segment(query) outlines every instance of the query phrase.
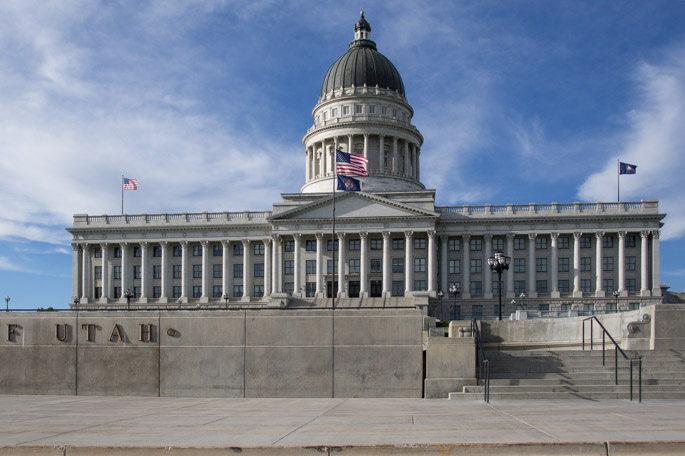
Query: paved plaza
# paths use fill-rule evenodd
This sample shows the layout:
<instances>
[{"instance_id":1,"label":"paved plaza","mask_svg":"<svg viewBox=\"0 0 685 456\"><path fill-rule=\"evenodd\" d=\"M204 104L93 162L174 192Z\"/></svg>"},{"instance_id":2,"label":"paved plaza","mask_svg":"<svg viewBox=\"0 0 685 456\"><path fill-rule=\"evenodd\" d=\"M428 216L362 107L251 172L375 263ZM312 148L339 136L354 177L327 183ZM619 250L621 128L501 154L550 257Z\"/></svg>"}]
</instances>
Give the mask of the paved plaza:
<instances>
[{"instance_id":1,"label":"paved plaza","mask_svg":"<svg viewBox=\"0 0 685 456\"><path fill-rule=\"evenodd\" d=\"M551 401L498 401L493 403L415 399L238 399L42 396L0 395L0 454L27 454L73 455L77 454L259 454L479 454L685 454L685 401L650 401L646 402L565 400Z\"/></svg>"}]
</instances>

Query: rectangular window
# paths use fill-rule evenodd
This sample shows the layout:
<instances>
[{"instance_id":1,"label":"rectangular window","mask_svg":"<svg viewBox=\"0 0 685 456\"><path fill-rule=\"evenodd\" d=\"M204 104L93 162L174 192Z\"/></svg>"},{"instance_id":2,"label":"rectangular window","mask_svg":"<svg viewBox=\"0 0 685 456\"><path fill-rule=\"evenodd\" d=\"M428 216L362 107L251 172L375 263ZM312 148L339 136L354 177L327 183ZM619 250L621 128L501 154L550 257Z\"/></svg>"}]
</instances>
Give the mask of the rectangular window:
<instances>
[{"instance_id":1,"label":"rectangular window","mask_svg":"<svg viewBox=\"0 0 685 456\"><path fill-rule=\"evenodd\" d=\"M499 238L496 238L492 240L492 249L496 251L500 251L504 249L504 240Z\"/></svg>"},{"instance_id":2,"label":"rectangular window","mask_svg":"<svg viewBox=\"0 0 685 456\"><path fill-rule=\"evenodd\" d=\"M182 293L182 287L180 286L173 286L172 293L172 297L175 299L180 298Z\"/></svg>"},{"instance_id":3,"label":"rectangular window","mask_svg":"<svg viewBox=\"0 0 685 456\"><path fill-rule=\"evenodd\" d=\"M448 239L448 250L451 251L459 251L460 249L460 239L455 239L452 238Z\"/></svg>"},{"instance_id":4,"label":"rectangular window","mask_svg":"<svg viewBox=\"0 0 685 456\"><path fill-rule=\"evenodd\" d=\"M526 287L525 280L516 280L514 283L514 291L516 295L520 295L521 293L525 293L526 289Z\"/></svg>"},{"instance_id":5,"label":"rectangular window","mask_svg":"<svg viewBox=\"0 0 685 456\"><path fill-rule=\"evenodd\" d=\"M361 240L359 239L350 239L348 245L348 249L351 251L359 251L361 248Z\"/></svg>"},{"instance_id":6,"label":"rectangular window","mask_svg":"<svg viewBox=\"0 0 685 456\"><path fill-rule=\"evenodd\" d=\"M548 291L547 284L547 280L537 280L536 283L536 289L537 293L547 293Z\"/></svg>"},{"instance_id":7,"label":"rectangular window","mask_svg":"<svg viewBox=\"0 0 685 456\"><path fill-rule=\"evenodd\" d=\"M264 285L254 285L253 287L254 293L254 297L263 297L264 295Z\"/></svg>"},{"instance_id":8,"label":"rectangular window","mask_svg":"<svg viewBox=\"0 0 685 456\"><path fill-rule=\"evenodd\" d=\"M414 258L414 272L426 272L426 259L424 258Z\"/></svg>"},{"instance_id":9,"label":"rectangular window","mask_svg":"<svg viewBox=\"0 0 685 456\"><path fill-rule=\"evenodd\" d=\"M395 250L403 250L404 248L404 242L405 242L404 238L393 238L392 241L392 249Z\"/></svg>"},{"instance_id":10,"label":"rectangular window","mask_svg":"<svg viewBox=\"0 0 685 456\"><path fill-rule=\"evenodd\" d=\"M561 304L561 311L567 312L572 310L572 305L570 304Z\"/></svg>"},{"instance_id":11,"label":"rectangular window","mask_svg":"<svg viewBox=\"0 0 685 456\"><path fill-rule=\"evenodd\" d=\"M478 251L482 250L482 239L477 238L475 239L471 239L470 242L470 250L473 251Z\"/></svg>"},{"instance_id":12,"label":"rectangular window","mask_svg":"<svg viewBox=\"0 0 685 456\"><path fill-rule=\"evenodd\" d=\"M214 285L213 288L213 298L222 298L223 296L223 290L221 285Z\"/></svg>"},{"instance_id":13,"label":"rectangular window","mask_svg":"<svg viewBox=\"0 0 685 456\"><path fill-rule=\"evenodd\" d=\"M202 246L200 245L193 245L193 249L192 254L194 256L202 256Z\"/></svg>"},{"instance_id":14,"label":"rectangular window","mask_svg":"<svg viewBox=\"0 0 685 456\"><path fill-rule=\"evenodd\" d=\"M327 251L332 251L333 242L330 240L331 239L327 240ZM339 241L337 240L336 239L334 245L335 251L338 251L339 249Z\"/></svg>"},{"instance_id":15,"label":"rectangular window","mask_svg":"<svg viewBox=\"0 0 685 456\"><path fill-rule=\"evenodd\" d=\"M475 274L483 272L482 271L482 260L480 259L471 259L470 262L470 272Z\"/></svg>"},{"instance_id":16,"label":"rectangular window","mask_svg":"<svg viewBox=\"0 0 685 456\"><path fill-rule=\"evenodd\" d=\"M141 257L142 255L141 248L138 246L134 246L133 249L133 256L136 257Z\"/></svg>"},{"instance_id":17,"label":"rectangular window","mask_svg":"<svg viewBox=\"0 0 685 456\"><path fill-rule=\"evenodd\" d=\"M448 273L451 274L460 274L460 260L448 260Z\"/></svg>"},{"instance_id":18,"label":"rectangular window","mask_svg":"<svg viewBox=\"0 0 685 456\"><path fill-rule=\"evenodd\" d=\"M243 256L244 252L243 244L241 243L235 243L233 246L233 255L236 256Z\"/></svg>"},{"instance_id":19,"label":"rectangular window","mask_svg":"<svg viewBox=\"0 0 685 456\"><path fill-rule=\"evenodd\" d=\"M284 244L284 251L287 252L294 252L294 249L295 245L294 240L285 240L283 246Z\"/></svg>"},{"instance_id":20,"label":"rectangular window","mask_svg":"<svg viewBox=\"0 0 685 456\"><path fill-rule=\"evenodd\" d=\"M337 274L338 272L338 261L336 261L333 264L333 260L327 260L327 273L330 274Z\"/></svg>"},{"instance_id":21,"label":"rectangular window","mask_svg":"<svg viewBox=\"0 0 685 456\"><path fill-rule=\"evenodd\" d=\"M514 239L514 250L525 250L526 240L525 238L521 237L517 237L515 238Z\"/></svg>"},{"instance_id":22,"label":"rectangular window","mask_svg":"<svg viewBox=\"0 0 685 456\"><path fill-rule=\"evenodd\" d=\"M590 271L592 270L591 265L591 257L581 257L580 268L581 271Z\"/></svg>"},{"instance_id":23,"label":"rectangular window","mask_svg":"<svg viewBox=\"0 0 685 456\"><path fill-rule=\"evenodd\" d=\"M153 292L152 298L157 299L161 297L161 286L153 286L152 290Z\"/></svg>"},{"instance_id":24,"label":"rectangular window","mask_svg":"<svg viewBox=\"0 0 685 456\"><path fill-rule=\"evenodd\" d=\"M525 259L523 258L515 258L514 261L514 272L517 273L525 273Z\"/></svg>"},{"instance_id":25,"label":"rectangular window","mask_svg":"<svg viewBox=\"0 0 685 456\"><path fill-rule=\"evenodd\" d=\"M252 266L254 266L254 277L264 277L264 263L256 263Z\"/></svg>"},{"instance_id":26,"label":"rectangular window","mask_svg":"<svg viewBox=\"0 0 685 456\"><path fill-rule=\"evenodd\" d=\"M381 106L381 113L383 116L387 115L387 107L383 106L382 108Z\"/></svg>"},{"instance_id":27,"label":"rectangular window","mask_svg":"<svg viewBox=\"0 0 685 456\"><path fill-rule=\"evenodd\" d=\"M472 305L472 318L477 319L482 319L483 315L483 306L481 305Z\"/></svg>"},{"instance_id":28,"label":"rectangular window","mask_svg":"<svg viewBox=\"0 0 685 456\"><path fill-rule=\"evenodd\" d=\"M121 258L121 249L119 246L115 246L117 247L114 247L113 256L115 258Z\"/></svg>"},{"instance_id":29,"label":"rectangular window","mask_svg":"<svg viewBox=\"0 0 685 456\"><path fill-rule=\"evenodd\" d=\"M602 270L605 271L613 271L613 262L614 258L612 257L603 257L602 262Z\"/></svg>"},{"instance_id":30,"label":"rectangular window","mask_svg":"<svg viewBox=\"0 0 685 456\"><path fill-rule=\"evenodd\" d=\"M308 251L316 252L316 244L317 246L316 240L306 240L305 243L305 250Z\"/></svg>"},{"instance_id":31,"label":"rectangular window","mask_svg":"<svg viewBox=\"0 0 685 456\"><path fill-rule=\"evenodd\" d=\"M454 321L455 320L461 320L461 309L460 305L451 305L450 308L450 319Z\"/></svg>"},{"instance_id":32,"label":"rectangular window","mask_svg":"<svg viewBox=\"0 0 685 456\"><path fill-rule=\"evenodd\" d=\"M592 292L592 280L588 279L581 279L580 287L581 291L585 293L589 293Z\"/></svg>"},{"instance_id":33,"label":"rectangular window","mask_svg":"<svg viewBox=\"0 0 685 456\"><path fill-rule=\"evenodd\" d=\"M222 278L223 276L223 265L221 264L213 264L213 278Z\"/></svg>"},{"instance_id":34,"label":"rectangular window","mask_svg":"<svg viewBox=\"0 0 685 456\"><path fill-rule=\"evenodd\" d=\"M284 287L283 289L285 294L292 295L294 292L294 283L292 282L286 282L284 283Z\"/></svg>"},{"instance_id":35,"label":"rectangular window","mask_svg":"<svg viewBox=\"0 0 685 456\"><path fill-rule=\"evenodd\" d=\"M294 260L285 260L284 263L284 275L294 275Z\"/></svg>"},{"instance_id":36,"label":"rectangular window","mask_svg":"<svg viewBox=\"0 0 685 456\"><path fill-rule=\"evenodd\" d=\"M634 256L626 256L625 259L625 270L628 271L632 271L636 270L636 257Z\"/></svg>"},{"instance_id":37,"label":"rectangular window","mask_svg":"<svg viewBox=\"0 0 685 456\"><path fill-rule=\"evenodd\" d=\"M95 280L100 280L102 277L102 267L100 266L95 266L94 269L94 276Z\"/></svg>"},{"instance_id":38,"label":"rectangular window","mask_svg":"<svg viewBox=\"0 0 685 456\"><path fill-rule=\"evenodd\" d=\"M594 313L594 304L589 303L585 303L583 306L584 313L585 312Z\"/></svg>"},{"instance_id":39,"label":"rectangular window","mask_svg":"<svg viewBox=\"0 0 685 456\"><path fill-rule=\"evenodd\" d=\"M94 298L97 299L101 298L102 296L102 288L100 287L95 287L94 292Z\"/></svg>"},{"instance_id":40,"label":"rectangular window","mask_svg":"<svg viewBox=\"0 0 685 456\"><path fill-rule=\"evenodd\" d=\"M363 106L360 104L356 104L355 107L355 114L362 114L363 112Z\"/></svg>"},{"instance_id":41,"label":"rectangular window","mask_svg":"<svg viewBox=\"0 0 685 456\"><path fill-rule=\"evenodd\" d=\"M499 281L495 280L492 283L492 290L493 294L498 295L499 293Z\"/></svg>"},{"instance_id":42,"label":"rectangular window","mask_svg":"<svg viewBox=\"0 0 685 456\"><path fill-rule=\"evenodd\" d=\"M625 287L628 292L636 292L636 279L632 278L627 278L629 279L625 279Z\"/></svg>"},{"instance_id":43,"label":"rectangular window","mask_svg":"<svg viewBox=\"0 0 685 456\"><path fill-rule=\"evenodd\" d=\"M370 249L373 250L382 250L382 239L370 239Z\"/></svg>"},{"instance_id":44,"label":"rectangular window","mask_svg":"<svg viewBox=\"0 0 685 456\"><path fill-rule=\"evenodd\" d=\"M580 238L580 248L591 248L592 239L588 236L584 236Z\"/></svg>"},{"instance_id":45,"label":"rectangular window","mask_svg":"<svg viewBox=\"0 0 685 456\"><path fill-rule=\"evenodd\" d=\"M358 259L350 259L349 262L349 274L359 274L360 272L360 260Z\"/></svg>"},{"instance_id":46,"label":"rectangular window","mask_svg":"<svg viewBox=\"0 0 685 456\"><path fill-rule=\"evenodd\" d=\"M625 247L628 248L634 248L636 245L636 236L632 235L625 237Z\"/></svg>"},{"instance_id":47,"label":"rectangular window","mask_svg":"<svg viewBox=\"0 0 685 456\"><path fill-rule=\"evenodd\" d=\"M369 114L375 114L376 112L376 106L374 105L370 105L368 106Z\"/></svg>"},{"instance_id":48,"label":"rectangular window","mask_svg":"<svg viewBox=\"0 0 685 456\"><path fill-rule=\"evenodd\" d=\"M559 292L564 293L569 293L569 280L559 280L558 282L558 286Z\"/></svg>"},{"instance_id":49,"label":"rectangular window","mask_svg":"<svg viewBox=\"0 0 685 456\"><path fill-rule=\"evenodd\" d=\"M606 249L607 248L613 248L613 236L607 235L606 235L602 237L602 247Z\"/></svg>"},{"instance_id":50,"label":"rectangular window","mask_svg":"<svg viewBox=\"0 0 685 456\"><path fill-rule=\"evenodd\" d=\"M329 112L325 111L323 113L323 118L324 122L327 121L328 117L328 113Z\"/></svg>"},{"instance_id":51,"label":"rectangular window","mask_svg":"<svg viewBox=\"0 0 685 456\"><path fill-rule=\"evenodd\" d=\"M350 107L348 106L343 106L342 112L344 113L342 114L346 116L350 114Z\"/></svg>"},{"instance_id":52,"label":"rectangular window","mask_svg":"<svg viewBox=\"0 0 685 456\"><path fill-rule=\"evenodd\" d=\"M402 281L393 281L392 284L392 296L400 296L398 297L404 296L404 282Z\"/></svg>"},{"instance_id":53,"label":"rectangular window","mask_svg":"<svg viewBox=\"0 0 685 456\"><path fill-rule=\"evenodd\" d=\"M413 290L416 291L425 291L426 289L426 281L424 280L414 280L414 286Z\"/></svg>"},{"instance_id":54,"label":"rectangular window","mask_svg":"<svg viewBox=\"0 0 685 456\"><path fill-rule=\"evenodd\" d=\"M370 272L373 273L382 273L382 259L371 259L370 262Z\"/></svg>"},{"instance_id":55,"label":"rectangular window","mask_svg":"<svg viewBox=\"0 0 685 456\"><path fill-rule=\"evenodd\" d=\"M539 311L542 312L549 312L549 304L540 304L539 307Z\"/></svg>"},{"instance_id":56,"label":"rectangular window","mask_svg":"<svg viewBox=\"0 0 685 456\"><path fill-rule=\"evenodd\" d=\"M152 269L153 275L153 279L161 279L162 272L161 267L161 265L153 265Z\"/></svg>"},{"instance_id":57,"label":"rectangular window","mask_svg":"<svg viewBox=\"0 0 685 456\"><path fill-rule=\"evenodd\" d=\"M558 248L561 249L569 249L570 243L570 238L565 236L558 238Z\"/></svg>"},{"instance_id":58,"label":"rectangular window","mask_svg":"<svg viewBox=\"0 0 685 456\"><path fill-rule=\"evenodd\" d=\"M629 302L629 310L639 310L640 306L640 304L635 302L631 302L630 304Z\"/></svg>"},{"instance_id":59,"label":"rectangular window","mask_svg":"<svg viewBox=\"0 0 685 456\"><path fill-rule=\"evenodd\" d=\"M94 258L102 258L102 251L100 247L95 247L93 252Z\"/></svg>"},{"instance_id":60,"label":"rectangular window","mask_svg":"<svg viewBox=\"0 0 685 456\"><path fill-rule=\"evenodd\" d=\"M404 258L392 258L392 272L395 273L403 273L404 271Z\"/></svg>"},{"instance_id":61,"label":"rectangular window","mask_svg":"<svg viewBox=\"0 0 685 456\"><path fill-rule=\"evenodd\" d=\"M333 108L332 111L332 117L338 117L338 108Z\"/></svg>"},{"instance_id":62,"label":"rectangular window","mask_svg":"<svg viewBox=\"0 0 685 456\"><path fill-rule=\"evenodd\" d=\"M202 278L202 265L193 265L193 278Z\"/></svg>"},{"instance_id":63,"label":"rectangular window","mask_svg":"<svg viewBox=\"0 0 685 456\"><path fill-rule=\"evenodd\" d=\"M558 268L559 272L569 272L570 262L569 263L569 258L558 258Z\"/></svg>"},{"instance_id":64,"label":"rectangular window","mask_svg":"<svg viewBox=\"0 0 685 456\"><path fill-rule=\"evenodd\" d=\"M603 279L603 287L604 291L609 292L613 292L614 290L615 292L614 287L613 279Z\"/></svg>"},{"instance_id":65,"label":"rectangular window","mask_svg":"<svg viewBox=\"0 0 685 456\"><path fill-rule=\"evenodd\" d=\"M222 244L214 244L213 247L213 256L223 256L223 248Z\"/></svg>"},{"instance_id":66,"label":"rectangular window","mask_svg":"<svg viewBox=\"0 0 685 456\"><path fill-rule=\"evenodd\" d=\"M182 247L179 245L176 245L172 246L172 256L177 257L181 257L182 255Z\"/></svg>"},{"instance_id":67,"label":"rectangular window","mask_svg":"<svg viewBox=\"0 0 685 456\"><path fill-rule=\"evenodd\" d=\"M472 296L478 296L483 294L482 287L482 282L480 281L471 281L470 286L470 291Z\"/></svg>"},{"instance_id":68,"label":"rectangular window","mask_svg":"<svg viewBox=\"0 0 685 456\"><path fill-rule=\"evenodd\" d=\"M253 248L253 252L255 256L262 255L263 257L265 250L265 246L263 242L256 242Z\"/></svg>"},{"instance_id":69,"label":"rectangular window","mask_svg":"<svg viewBox=\"0 0 685 456\"><path fill-rule=\"evenodd\" d=\"M306 297L315 297L316 293L316 283L314 282L307 282L306 285Z\"/></svg>"},{"instance_id":70,"label":"rectangular window","mask_svg":"<svg viewBox=\"0 0 685 456\"><path fill-rule=\"evenodd\" d=\"M316 274L316 260L306 260L306 273L309 274Z\"/></svg>"},{"instance_id":71,"label":"rectangular window","mask_svg":"<svg viewBox=\"0 0 685 456\"><path fill-rule=\"evenodd\" d=\"M182 266L180 265L173 265L173 270L172 268L173 274L173 278L178 279L182 278Z\"/></svg>"},{"instance_id":72,"label":"rectangular window","mask_svg":"<svg viewBox=\"0 0 685 456\"><path fill-rule=\"evenodd\" d=\"M536 248L537 249L547 249L547 239L548 238L544 237L537 236L535 240Z\"/></svg>"},{"instance_id":73,"label":"rectangular window","mask_svg":"<svg viewBox=\"0 0 685 456\"><path fill-rule=\"evenodd\" d=\"M233 288L233 297L234 297L238 298L243 296L243 285L234 285Z\"/></svg>"},{"instance_id":74,"label":"rectangular window","mask_svg":"<svg viewBox=\"0 0 685 456\"><path fill-rule=\"evenodd\" d=\"M141 279L141 266L136 265L134 266L133 267L133 278L136 279Z\"/></svg>"},{"instance_id":75,"label":"rectangular window","mask_svg":"<svg viewBox=\"0 0 685 456\"><path fill-rule=\"evenodd\" d=\"M536 258L536 272L547 272L547 258Z\"/></svg>"},{"instance_id":76,"label":"rectangular window","mask_svg":"<svg viewBox=\"0 0 685 456\"><path fill-rule=\"evenodd\" d=\"M617 309L616 308L616 303L607 303L606 306L606 313L616 313Z\"/></svg>"},{"instance_id":77,"label":"rectangular window","mask_svg":"<svg viewBox=\"0 0 685 456\"><path fill-rule=\"evenodd\" d=\"M234 271L233 272L233 277L236 278L242 278L243 276L243 264L234 264L233 267Z\"/></svg>"},{"instance_id":78,"label":"rectangular window","mask_svg":"<svg viewBox=\"0 0 685 456\"><path fill-rule=\"evenodd\" d=\"M161 247L159 246L153 246L153 257L161 257L162 255Z\"/></svg>"},{"instance_id":79,"label":"rectangular window","mask_svg":"<svg viewBox=\"0 0 685 456\"><path fill-rule=\"evenodd\" d=\"M413 240L414 244L414 249L425 249L426 247L426 239L424 238L416 238Z\"/></svg>"},{"instance_id":80,"label":"rectangular window","mask_svg":"<svg viewBox=\"0 0 685 456\"><path fill-rule=\"evenodd\" d=\"M121 279L121 266L114 266L113 269L113 278L116 279Z\"/></svg>"}]
</instances>

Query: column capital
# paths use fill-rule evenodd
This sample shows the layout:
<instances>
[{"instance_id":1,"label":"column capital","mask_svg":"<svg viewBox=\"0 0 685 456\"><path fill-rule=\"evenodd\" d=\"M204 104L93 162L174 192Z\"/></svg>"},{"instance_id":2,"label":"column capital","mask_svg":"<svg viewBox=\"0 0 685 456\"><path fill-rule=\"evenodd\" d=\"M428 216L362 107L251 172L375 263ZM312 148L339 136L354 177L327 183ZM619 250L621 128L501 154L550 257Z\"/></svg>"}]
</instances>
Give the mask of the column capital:
<instances>
[{"instance_id":1,"label":"column capital","mask_svg":"<svg viewBox=\"0 0 685 456\"><path fill-rule=\"evenodd\" d=\"M78 251L80 246L80 243L74 242L71 243L72 249L74 251Z\"/></svg>"},{"instance_id":2,"label":"column capital","mask_svg":"<svg viewBox=\"0 0 685 456\"><path fill-rule=\"evenodd\" d=\"M361 239L367 239L368 237L368 232L359 232L359 235Z\"/></svg>"},{"instance_id":3,"label":"column capital","mask_svg":"<svg viewBox=\"0 0 685 456\"><path fill-rule=\"evenodd\" d=\"M380 234L382 234L384 240L389 239L391 234L389 231L384 231Z\"/></svg>"},{"instance_id":4,"label":"column capital","mask_svg":"<svg viewBox=\"0 0 685 456\"><path fill-rule=\"evenodd\" d=\"M462 234L462 237L465 242L468 242L471 236L471 234Z\"/></svg>"},{"instance_id":5,"label":"column capital","mask_svg":"<svg viewBox=\"0 0 685 456\"><path fill-rule=\"evenodd\" d=\"M605 232L599 231L598 230L595 234L597 239L600 240L602 239L605 234Z\"/></svg>"},{"instance_id":6,"label":"column capital","mask_svg":"<svg viewBox=\"0 0 685 456\"><path fill-rule=\"evenodd\" d=\"M161 241L159 241L160 246L162 247L166 247L168 245L169 241L163 240Z\"/></svg>"},{"instance_id":7,"label":"column capital","mask_svg":"<svg viewBox=\"0 0 685 456\"><path fill-rule=\"evenodd\" d=\"M493 235L491 234L485 234L484 236L484 240L489 241L491 241L493 237Z\"/></svg>"},{"instance_id":8,"label":"column capital","mask_svg":"<svg viewBox=\"0 0 685 456\"><path fill-rule=\"evenodd\" d=\"M250 244L251 244L251 240L249 239L241 239L241 242L245 248L249 248Z\"/></svg>"},{"instance_id":9,"label":"column capital","mask_svg":"<svg viewBox=\"0 0 685 456\"><path fill-rule=\"evenodd\" d=\"M428 237L434 239L436 235L436 231L434 230L428 230L427 233Z\"/></svg>"},{"instance_id":10,"label":"column capital","mask_svg":"<svg viewBox=\"0 0 685 456\"><path fill-rule=\"evenodd\" d=\"M620 231L617 233L619 237L620 238L622 239L626 237L627 233L626 231Z\"/></svg>"},{"instance_id":11,"label":"column capital","mask_svg":"<svg viewBox=\"0 0 685 456\"><path fill-rule=\"evenodd\" d=\"M223 239L225 240L221 240L221 243L225 251L229 246L231 241Z\"/></svg>"},{"instance_id":12,"label":"column capital","mask_svg":"<svg viewBox=\"0 0 685 456\"><path fill-rule=\"evenodd\" d=\"M273 242L277 244L281 242L281 235L279 234L272 234L271 237L273 241Z\"/></svg>"},{"instance_id":13,"label":"column capital","mask_svg":"<svg viewBox=\"0 0 685 456\"><path fill-rule=\"evenodd\" d=\"M574 239L578 240L582 237L583 233L581 232L574 232L573 235Z\"/></svg>"},{"instance_id":14,"label":"column capital","mask_svg":"<svg viewBox=\"0 0 685 456\"><path fill-rule=\"evenodd\" d=\"M337 236L340 241L344 241L345 238L347 233L343 232L340 232L336 233Z\"/></svg>"},{"instance_id":15,"label":"column capital","mask_svg":"<svg viewBox=\"0 0 685 456\"><path fill-rule=\"evenodd\" d=\"M528 233L528 238L531 240L535 240L537 236L537 233Z\"/></svg>"},{"instance_id":16,"label":"column capital","mask_svg":"<svg viewBox=\"0 0 685 456\"><path fill-rule=\"evenodd\" d=\"M301 233L296 233L292 234L292 235L294 239L294 240L299 242L301 238Z\"/></svg>"},{"instance_id":17,"label":"column capital","mask_svg":"<svg viewBox=\"0 0 685 456\"><path fill-rule=\"evenodd\" d=\"M185 240L181 240L180 242L179 240L179 244L183 247L187 247L187 246L189 242L190 241Z\"/></svg>"},{"instance_id":18,"label":"column capital","mask_svg":"<svg viewBox=\"0 0 685 456\"><path fill-rule=\"evenodd\" d=\"M99 244L100 246L103 250L107 248L108 244L107 242L100 242Z\"/></svg>"},{"instance_id":19,"label":"column capital","mask_svg":"<svg viewBox=\"0 0 685 456\"><path fill-rule=\"evenodd\" d=\"M209 241L207 240L200 240L200 243L204 249L206 247L209 245Z\"/></svg>"},{"instance_id":20,"label":"column capital","mask_svg":"<svg viewBox=\"0 0 685 456\"><path fill-rule=\"evenodd\" d=\"M506 233L505 236L508 242L511 242L514 238L515 237L514 233Z\"/></svg>"},{"instance_id":21,"label":"column capital","mask_svg":"<svg viewBox=\"0 0 685 456\"><path fill-rule=\"evenodd\" d=\"M265 247L265 248L269 248L272 240L269 236L269 238L265 238L261 240Z\"/></svg>"},{"instance_id":22,"label":"column capital","mask_svg":"<svg viewBox=\"0 0 685 456\"><path fill-rule=\"evenodd\" d=\"M409 230L406 230L404 233L406 238L411 239L413 236L413 231Z\"/></svg>"},{"instance_id":23,"label":"column capital","mask_svg":"<svg viewBox=\"0 0 685 456\"><path fill-rule=\"evenodd\" d=\"M649 237L650 233L650 231L648 230L642 230L640 234L642 238L643 239L647 239Z\"/></svg>"},{"instance_id":24,"label":"column capital","mask_svg":"<svg viewBox=\"0 0 685 456\"><path fill-rule=\"evenodd\" d=\"M557 232L550 233L550 236L552 240L557 240L559 236L559 233L558 232Z\"/></svg>"},{"instance_id":25,"label":"column capital","mask_svg":"<svg viewBox=\"0 0 685 456\"><path fill-rule=\"evenodd\" d=\"M660 235L660 231L658 230L654 230L650 232L652 233L653 239L659 239Z\"/></svg>"},{"instance_id":26,"label":"column capital","mask_svg":"<svg viewBox=\"0 0 685 456\"><path fill-rule=\"evenodd\" d=\"M440 241L444 243L448 241L449 239L449 235L445 234L440 234L439 237Z\"/></svg>"},{"instance_id":27,"label":"column capital","mask_svg":"<svg viewBox=\"0 0 685 456\"><path fill-rule=\"evenodd\" d=\"M319 240L323 239L324 235L324 233L318 232L316 232L315 235L316 239Z\"/></svg>"},{"instance_id":28,"label":"column capital","mask_svg":"<svg viewBox=\"0 0 685 456\"><path fill-rule=\"evenodd\" d=\"M119 244L122 249L122 250L128 246L129 242L127 241L120 241Z\"/></svg>"},{"instance_id":29,"label":"column capital","mask_svg":"<svg viewBox=\"0 0 685 456\"><path fill-rule=\"evenodd\" d=\"M91 244L87 243L83 243L79 244L83 250L83 251L87 253L90 250Z\"/></svg>"}]
</instances>

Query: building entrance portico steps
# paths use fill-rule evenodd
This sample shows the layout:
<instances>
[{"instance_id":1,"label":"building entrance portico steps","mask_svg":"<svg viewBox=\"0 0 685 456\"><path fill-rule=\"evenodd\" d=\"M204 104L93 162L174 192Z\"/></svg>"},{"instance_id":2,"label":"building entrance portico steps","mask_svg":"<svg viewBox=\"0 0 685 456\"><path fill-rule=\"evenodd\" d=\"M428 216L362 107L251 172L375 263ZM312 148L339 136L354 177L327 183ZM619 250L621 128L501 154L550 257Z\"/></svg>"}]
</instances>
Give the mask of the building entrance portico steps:
<instances>
[{"instance_id":1,"label":"building entrance portico steps","mask_svg":"<svg viewBox=\"0 0 685 456\"><path fill-rule=\"evenodd\" d=\"M628 362L619 358L618 386L615 384L614 351L609 349L606 354L606 365L602 366L602 349L593 351L571 350L486 350L486 356L490 363L490 400L515 399L584 399L588 400L609 399L628 399L630 395L630 370ZM642 356L642 399L685 399L685 357L682 351L670 350L628 351L630 357ZM483 400L483 387L465 386L462 392L449 393L449 398L455 400L475 399ZM634 393L637 398L638 374L634 372Z\"/></svg>"}]
</instances>

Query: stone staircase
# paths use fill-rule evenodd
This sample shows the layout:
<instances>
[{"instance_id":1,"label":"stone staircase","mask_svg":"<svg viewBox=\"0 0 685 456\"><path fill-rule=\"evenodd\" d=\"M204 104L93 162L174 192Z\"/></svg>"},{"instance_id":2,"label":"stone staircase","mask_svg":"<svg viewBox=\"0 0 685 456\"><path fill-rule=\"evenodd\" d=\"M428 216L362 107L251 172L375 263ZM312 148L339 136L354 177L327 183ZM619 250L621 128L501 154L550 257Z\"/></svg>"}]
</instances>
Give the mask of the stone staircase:
<instances>
[{"instance_id":1,"label":"stone staircase","mask_svg":"<svg viewBox=\"0 0 685 456\"><path fill-rule=\"evenodd\" d=\"M490 400L507 399L582 399L590 400L607 399L630 399L630 363L618 353L619 385L615 385L614 350L606 350L606 365L602 366L602 348L591 351L567 350L486 350L486 357L490 362ZM685 399L685 355L678 350L627 352L628 357L642 356L642 399ZM450 393L449 398L453 400L483 400L483 386L465 386L463 392ZM634 372L634 400L638 399L638 369L635 363Z\"/></svg>"}]
</instances>

